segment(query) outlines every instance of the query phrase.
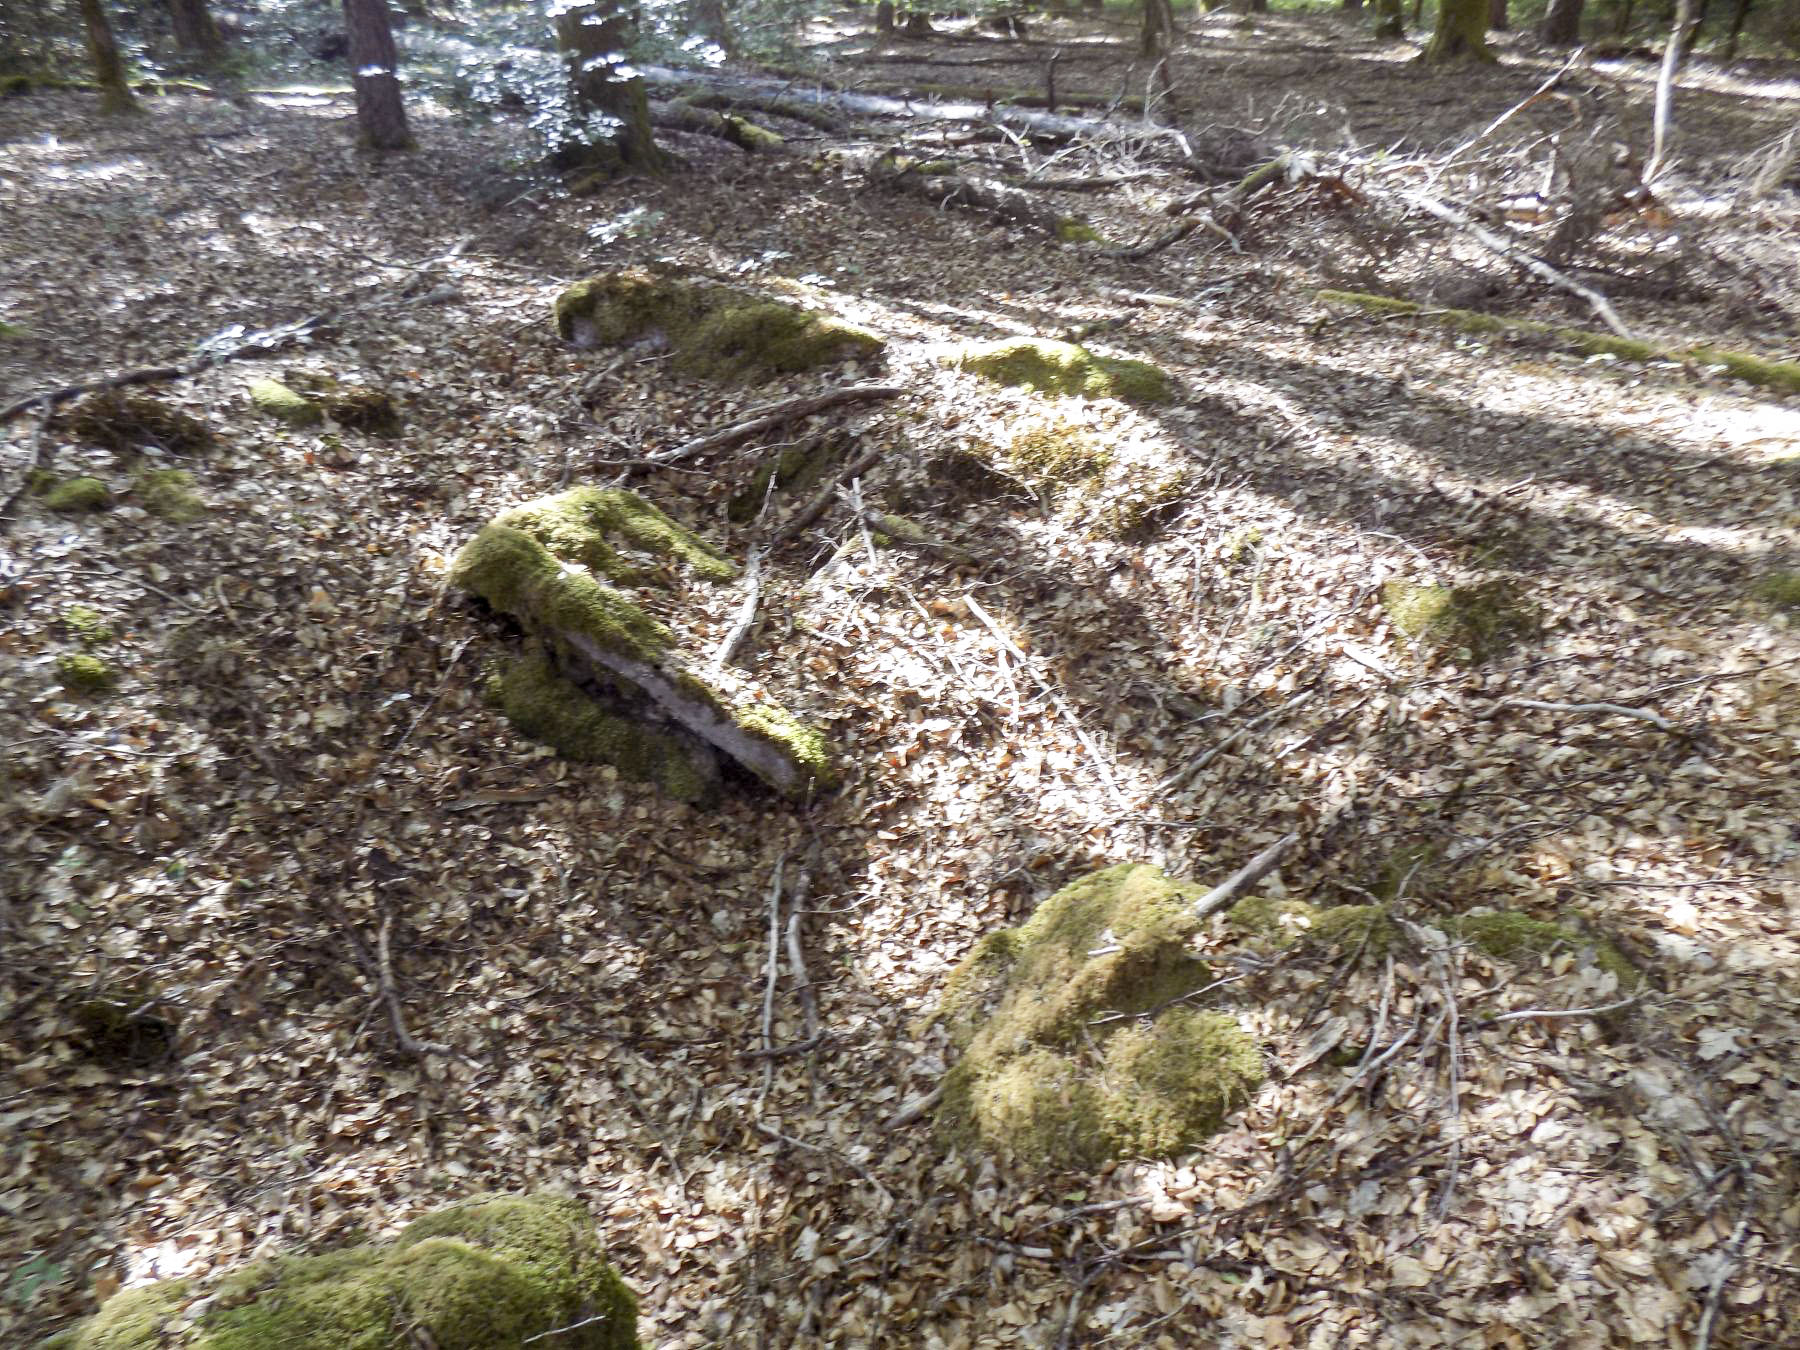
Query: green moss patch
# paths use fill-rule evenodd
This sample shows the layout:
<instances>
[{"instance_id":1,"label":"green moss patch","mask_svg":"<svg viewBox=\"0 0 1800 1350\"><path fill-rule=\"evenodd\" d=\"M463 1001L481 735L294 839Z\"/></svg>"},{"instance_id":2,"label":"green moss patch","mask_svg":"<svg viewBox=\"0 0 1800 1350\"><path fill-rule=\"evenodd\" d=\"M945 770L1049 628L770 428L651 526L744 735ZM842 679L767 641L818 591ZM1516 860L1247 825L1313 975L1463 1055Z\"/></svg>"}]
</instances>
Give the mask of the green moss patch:
<instances>
[{"instance_id":1,"label":"green moss patch","mask_svg":"<svg viewBox=\"0 0 1800 1350\"><path fill-rule=\"evenodd\" d=\"M100 612L87 605L76 604L68 606L59 617L62 627L85 647L97 647L111 641L114 635L112 630Z\"/></svg>"},{"instance_id":2,"label":"green moss patch","mask_svg":"<svg viewBox=\"0 0 1800 1350\"><path fill-rule=\"evenodd\" d=\"M561 672L548 652L535 643L525 656L511 663L492 681L491 692L502 712L525 737L554 748L560 755L577 762L608 764L633 780L651 782L673 799L689 802L705 801L716 783L717 767L709 753L685 737L613 711Z\"/></svg>"},{"instance_id":3,"label":"green moss patch","mask_svg":"<svg viewBox=\"0 0 1800 1350\"><path fill-rule=\"evenodd\" d=\"M1227 923L1234 929L1283 948L1305 942L1352 950L1361 949L1384 955L1392 946L1400 931L1381 905L1345 905L1322 908L1297 900L1250 896L1240 901L1227 912Z\"/></svg>"},{"instance_id":4,"label":"green moss patch","mask_svg":"<svg viewBox=\"0 0 1800 1350\"><path fill-rule=\"evenodd\" d=\"M1261 1053L1231 1017L1173 1003L1207 983L1209 971L1188 946L1199 927L1193 908L1202 891L1146 865L1123 864L1080 879L1044 902L1024 925L987 934L950 977L939 1013L963 1054L947 1078L938 1118L949 1137L1052 1166L1091 1167L1126 1156L1166 1157L1192 1147L1218 1128L1229 1111L1243 1103L1262 1078Z\"/></svg>"},{"instance_id":5,"label":"green moss patch","mask_svg":"<svg viewBox=\"0 0 1800 1350\"><path fill-rule=\"evenodd\" d=\"M620 490L581 487L534 500L497 516L494 524L528 533L559 559L580 564L596 574L626 585L646 580L646 570L631 564L618 552L621 545L633 547L652 558L681 564L700 577L714 581L730 580L737 569L724 557L650 503L632 493Z\"/></svg>"},{"instance_id":6,"label":"green moss patch","mask_svg":"<svg viewBox=\"0 0 1800 1350\"><path fill-rule=\"evenodd\" d=\"M252 404L258 411L290 426L300 427L316 425L323 420L324 413L319 404L297 392L282 382L270 379L253 381L247 389Z\"/></svg>"},{"instance_id":7,"label":"green moss patch","mask_svg":"<svg viewBox=\"0 0 1800 1350\"><path fill-rule=\"evenodd\" d=\"M340 426L368 434L385 437L399 435L403 424L399 403L384 390L361 384L344 384L330 376L308 371L294 370L286 374L286 385L299 396L315 404L322 415L327 415Z\"/></svg>"},{"instance_id":8,"label":"green moss patch","mask_svg":"<svg viewBox=\"0 0 1800 1350\"><path fill-rule=\"evenodd\" d=\"M715 379L752 378L799 371L881 353L886 341L872 332L792 304L714 284L687 282L634 269L590 278L565 290L556 300L554 312L558 336L579 346L612 346L642 342L665 346L672 352L676 368L688 374Z\"/></svg>"},{"instance_id":9,"label":"green moss patch","mask_svg":"<svg viewBox=\"0 0 1800 1350\"><path fill-rule=\"evenodd\" d=\"M63 653L56 658L55 668L60 684L70 692L80 694L94 694L109 691L117 685L118 675L107 662L89 653Z\"/></svg>"},{"instance_id":10,"label":"green moss patch","mask_svg":"<svg viewBox=\"0 0 1800 1350\"><path fill-rule=\"evenodd\" d=\"M1016 338L996 342L969 344L953 350L949 358L952 365L1005 385L1029 388L1041 393L1117 399L1138 403L1164 403L1174 396L1174 382L1159 368L1143 361L1099 356L1075 344L1046 339Z\"/></svg>"},{"instance_id":11,"label":"green moss patch","mask_svg":"<svg viewBox=\"0 0 1800 1350\"><path fill-rule=\"evenodd\" d=\"M1517 964L1561 949L1577 953L1585 964L1593 964L1614 976L1620 989L1630 993L1642 980L1637 970L1613 943L1584 935L1574 927L1531 918L1517 913L1500 911L1457 916L1444 920L1440 925L1447 934L1467 942L1488 956Z\"/></svg>"},{"instance_id":12,"label":"green moss patch","mask_svg":"<svg viewBox=\"0 0 1800 1350\"><path fill-rule=\"evenodd\" d=\"M79 1046L91 1058L112 1068L141 1067L165 1059L174 1048L175 1024L153 1010L156 1001L138 990L126 990L107 996L92 997L79 1002L71 1012L79 1032Z\"/></svg>"},{"instance_id":13,"label":"green moss patch","mask_svg":"<svg viewBox=\"0 0 1800 1350\"><path fill-rule=\"evenodd\" d=\"M100 479L88 476L77 476L58 482L43 492L42 501L49 510L67 514L91 513L107 509L112 505L112 496L109 489Z\"/></svg>"},{"instance_id":14,"label":"green moss patch","mask_svg":"<svg viewBox=\"0 0 1800 1350\"><path fill-rule=\"evenodd\" d=\"M753 474L745 488L733 495L728 504L727 514L732 523L743 524L758 517L773 491L790 492L805 492L817 484L841 452L842 442L834 438L812 446L792 446L765 458Z\"/></svg>"},{"instance_id":15,"label":"green moss patch","mask_svg":"<svg viewBox=\"0 0 1800 1350\"><path fill-rule=\"evenodd\" d=\"M591 1218L575 1200L542 1195L475 1200L426 1216L388 1244L264 1261L210 1283L166 1282L114 1297L94 1317L48 1342L44 1350L399 1350L428 1344L439 1350L521 1350L528 1344L553 1344L573 1350L637 1350L636 1300L603 1257Z\"/></svg>"},{"instance_id":16,"label":"green moss patch","mask_svg":"<svg viewBox=\"0 0 1800 1350\"><path fill-rule=\"evenodd\" d=\"M148 447L175 454L198 453L213 444L213 435L206 423L148 393L123 390L111 390L86 396L63 417L63 426L82 442L118 452L135 452Z\"/></svg>"},{"instance_id":17,"label":"green moss patch","mask_svg":"<svg viewBox=\"0 0 1800 1350\"><path fill-rule=\"evenodd\" d=\"M1780 610L1791 611L1800 610L1800 573L1780 572L1764 578L1755 588L1755 596Z\"/></svg>"},{"instance_id":18,"label":"green moss patch","mask_svg":"<svg viewBox=\"0 0 1800 1350\"><path fill-rule=\"evenodd\" d=\"M1066 423L1056 423L1026 430L1015 437L1006 450L1010 458L1038 485L1052 487L1097 480L1112 462L1111 452L1084 430Z\"/></svg>"},{"instance_id":19,"label":"green moss patch","mask_svg":"<svg viewBox=\"0 0 1800 1350\"><path fill-rule=\"evenodd\" d=\"M1536 611L1516 597L1513 586L1501 578L1469 586L1450 587L1391 581L1382 590L1382 604L1396 632L1432 647L1466 653L1468 659L1478 663L1506 653L1520 641L1536 633L1540 625Z\"/></svg>"},{"instance_id":20,"label":"green moss patch","mask_svg":"<svg viewBox=\"0 0 1800 1350\"><path fill-rule=\"evenodd\" d=\"M207 508L202 498L195 492L193 475L185 470L173 469L153 469L141 472L133 479L133 493L149 514L176 523L188 523L206 514Z\"/></svg>"}]
</instances>

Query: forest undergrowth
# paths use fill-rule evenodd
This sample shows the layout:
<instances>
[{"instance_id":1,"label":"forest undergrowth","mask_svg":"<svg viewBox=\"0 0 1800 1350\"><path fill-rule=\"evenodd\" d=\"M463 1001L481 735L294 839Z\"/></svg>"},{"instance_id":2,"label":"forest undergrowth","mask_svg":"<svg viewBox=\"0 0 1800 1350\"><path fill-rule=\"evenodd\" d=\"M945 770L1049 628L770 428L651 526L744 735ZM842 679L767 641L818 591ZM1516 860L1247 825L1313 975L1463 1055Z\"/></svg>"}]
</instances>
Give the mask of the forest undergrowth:
<instances>
[{"instance_id":1,"label":"forest undergrowth","mask_svg":"<svg viewBox=\"0 0 1800 1350\"><path fill-rule=\"evenodd\" d=\"M1779 372L1800 357L1800 200L1791 177L1751 190L1800 106L1793 70L1700 66L1681 89L1679 158L1650 196L1636 192L1655 70L1627 60L1584 64L1532 100L1566 58L1511 37L1496 68L1436 74L1332 18L1187 20L1166 108L1191 149L1234 137L1284 156L1252 193L1184 168L1171 136L1122 111L1108 136L1054 144L868 119L843 134L781 121L778 154L665 132L680 168L577 197L535 171L523 119L415 107L418 153L375 160L355 151L343 93L170 94L115 122L67 91L0 100L0 406L87 376L180 360L218 333L300 323L272 354L13 416L0 431L0 494L19 492L0 544L0 1139L0 1340L27 1345L121 1286L391 1231L448 1197L552 1187L588 1204L658 1346L1779 1346L1799 1323L1800 782L1800 393ZM1289 831L1300 839L1259 896L1310 905L1383 904L1392 922L1352 942L1203 940L1223 978L1202 997L1264 1046L1263 1087L1192 1155L1066 1174L947 1149L919 1110L950 1061L926 1015L971 944L1095 867L1142 860L1211 886ZM504 629L445 585L449 558L497 511L575 483L627 483L731 557L769 547L744 676L831 735L846 783L800 808L741 785L704 810L532 746L480 696ZM569 282L628 264L772 288L887 336L885 358L751 387L684 376L655 347L583 352L557 340L550 306ZM939 85L945 98L1035 88L1054 41L1064 96L1158 95L1125 30L1064 18L1019 43L966 31L886 48L821 27L809 79L875 91ZM948 343L1050 337L1162 367L1176 394L1146 405L1009 389L945 361ZM868 526L846 500L782 539L787 498L731 509L771 453L832 434L876 457L845 494L923 526L935 549ZM1062 239L869 177L869 153L1003 179L1088 230ZM906 392L667 468L641 462L769 403L866 377ZM250 383L387 393L401 429L287 424L251 404ZM1509 231L1606 304L1646 359L1559 335L1615 332L1593 302L1511 264L1422 199ZM695 638L727 631L742 591L692 588Z\"/></svg>"}]
</instances>

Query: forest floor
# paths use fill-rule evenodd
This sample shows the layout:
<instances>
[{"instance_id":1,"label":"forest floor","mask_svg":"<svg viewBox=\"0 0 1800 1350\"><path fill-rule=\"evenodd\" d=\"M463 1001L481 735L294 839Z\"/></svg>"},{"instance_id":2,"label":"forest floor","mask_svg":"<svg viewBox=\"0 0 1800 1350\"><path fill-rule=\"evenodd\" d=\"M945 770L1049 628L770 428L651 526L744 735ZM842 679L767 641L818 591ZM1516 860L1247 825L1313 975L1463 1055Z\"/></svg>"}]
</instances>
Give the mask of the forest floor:
<instances>
[{"instance_id":1,"label":"forest floor","mask_svg":"<svg viewBox=\"0 0 1800 1350\"><path fill-rule=\"evenodd\" d=\"M1515 37L1494 69L1429 72L1333 18L1192 20L1172 71L1188 129L1230 124L1315 153L1315 171L1256 199L1227 241L1203 230L1135 262L873 187L803 140L769 157L675 136L683 170L575 199L515 168L532 150L523 123L415 108L420 153L377 161L355 152L343 95L152 98L140 119L107 123L76 93L0 101L0 318L0 403L83 376L179 358L212 333L341 311L314 343L150 389L212 430L205 451L100 444L30 414L2 429L0 491L11 492L34 457L108 483L115 509L71 517L26 497L0 546L0 1157L0 1341L23 1345L126 1284L392 1230L447 1197L550 1186L583 1198L641 1303L646 1346L1778 1346L1800 1325L1800 774L1800 627L1770 580L1800 569L1800 399L1679 361L1636 363L1320 302L1328 286L1594 327L1593 315L1426 217L1392 208L1400 180L1470 201L1537 187L1550 133L1609 165L1647 147L1651 67L1604 62L1447 165L1451 152L1533 91L1562 59ZM658 355L572 351L548 322L558 289L591 271L655 259L749 285L781 276L891 339L881 378L910 392L837 420L882 457L860 488L982 559L961 567L867 537L840 510L774 553L746 673L834 738L848 782L802 810L744 789L703 813L527 743L479 698L480 670L506 643L495 621L444 588L446 560L496 510L733 421L748 407L870 374L837 369L749 389L682 379ZM1193 1155L1072 1175L946 1150L925 1120L885 1123L940 1080L950 1051L924 1017L970 944L1099 865L1146 860L1210 886L1288 830L1301 841L1261 893L1331 905L1383 893L1410 925L1392 950L1276 948L1208 996L1266 1047L1266 1085ZM1680 160L1656 209L1601 218L1567 264L1656 342L1800 356L1797 194L1744 195L1742 157L1800 119L1800 73L1701 67L1682 88ZM1065 91L1143 91L1128 29L1062 20L1020 45L965 33L882 50L820 30L831 72L864 88L945 83L966 60L1005 88L1036 86L1049 37L1066 43ZM1026 395L944 367L941 343L1019 334L1066 338L1165 366L1182 392L1160 409ZM1102 526L1134 479L1035 491L1007 453L1025 431L1072 426L1179 483L1126 539ZM1129 175L1109 192L1048 197L1113 240L1153 239L1193 183L1125 138L1068 153L1055 171ZM1387 581L1505 590L1533 617L1484 659L1399 635L1382 603ZM402 436L282 427L248 407L246 382L290 371L372 383L403 400ZM1607 1015L1503 1016L1617 1004L1631 992L1569 945L1506 960L1442 939L1442 917L1487 907L1558 922L1623 951L1645 980L1636 1003ZM635 488L739 558L771 529L724 513L768 449L755 444L634 480ZM783 916L796 907L825 1039L809 1054L757 1059L777 867ZM134 1068L85 1056L76 1008L121 989L143 995L165 1039ZM159 519L129 489L146 463L191 471L205 516ZM87 644L122 675L110 692L72 696L56 670ZM795 972L780 969L773 1040L805 1037ZM701 640L728 625L736 593L694 597ZM1020 173L1044 166L1029 146L981 144ZM995 467L971 486L940 472L973 452ZM1330 1050L1395 1048L1380 1075ZM450 1053L401 1054L395 1021ZM1658 718L1527 704L1617 704Z\"/></svg>"}]
</instances>

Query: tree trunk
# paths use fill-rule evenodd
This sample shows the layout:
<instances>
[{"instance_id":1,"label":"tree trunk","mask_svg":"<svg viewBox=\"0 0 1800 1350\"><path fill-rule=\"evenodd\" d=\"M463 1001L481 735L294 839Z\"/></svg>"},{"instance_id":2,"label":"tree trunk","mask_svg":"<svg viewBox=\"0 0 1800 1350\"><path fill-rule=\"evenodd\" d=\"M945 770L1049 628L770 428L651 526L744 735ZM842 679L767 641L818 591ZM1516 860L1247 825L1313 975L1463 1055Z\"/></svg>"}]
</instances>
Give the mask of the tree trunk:
<instances>
[{"instance_id":1,"label":"tree trunk","mask_svg":"<svg viewBox=\"0 0 1800 1350\"><path fill-rule=\"evenodd\" d=\"M1550 0L1540 31L1541 40L1549 44L1563 46L1577 45L1580 37L1580 30L1584 0Z\"/></svg>"},{"instance_id":2,"label":"tree trunk","mask_svg":"<svg viewBox=\"0 0 1800 1350\"><path fill-rule=\"evenodd\" d=\"M1725 59L1730 60L1736 56L1740 38L1752 5L1752 0L1736 0L1726 41L1722 53Z\"/></svg>"},{"instance_id":3,"label":"tree trunk","mask_svg":"<svg viewBox=\"0 0 1800 1350\"><path fill-rule=\"evenodd\" d=\"M393 36L390 15L384 0L342 0L348 40L348 52L362 144L375 150L403 150L413 148L400 88L397 50Z\"/></svg>"},{"instance_id":4,"label":"tree trunk","mask_svg":"<svg viewBox=\"0 0 1800 1350\"><path fill-rule=\"evenodd\" d=\"M1375 0L1374 6L1375 18L1373 30L1374 36L1382 38L1401 38L1405 32L1403 0Z\"/></svg>"},{"instance_id":5,"label":"tree trunk","mask_svg":"<svg viewBox=\"0 0 1800 1350\"><path fill-rule=\"evenodd\" d=\"M1357 12L1361 10L1363 6L1363 0L1342 0L1342 9L1347 12Z\"/></svg>"},{"instance_id":6,"label":"tree trunk","mask_svg":"<svg viewBox=\"0 0 1800 1350\"><path fill-rule=\"evenodd\" d=\"M1494 31L1507 31L1509 27L1507 0L1488 0L1488 27Z\"/></svg>"},{"instance_id":7,"label":"tree trunk","mask_svg":"<svg viewBox=\"0 0 1800 1350\"><path fill-rule=\"evenodd\" d=\"M902 30L902 36L915 39L921 39L933 36L934 31L931 25L929 12L924 10L909 10L906 14L905 24Z\"/></svg>"},{"instance_id":8,"label":"tree trunk","mask_svg":"<svg viewBox=\"0 0 1800 1350\"><path fill-rule=\"evenodd\" d=\"M717 46L720 52L729 57L735 55L735 46L726 12L725 0L693 0L690 9L690 22L693 30Z\"/></svg>"},{"instance_id":9,"label":"tree trunk","mask_svg":"<svg viewBox=\"0 0 1800 1350\"><path fill-rule=\"evenodd\" d=\"M1674 127L1674 85L1691 44L1692 32L1698 26L1699 14L1696 0L1678 0L1671 32L1665 50L1654 100L1652 153L1641 179L1646 186L1651 185L1665 164Z\"/></svg>"},{"instance_id":10,"label":"tree trunk","mask_svg":"<svg viewBox=\"0 0 1800 1350\"><path fill-rule=\"evenodd\" d=\"M666 165L666 155L655 145L643 81L625 63L623 53L631 46L635 25L628 10L620 0L602 0L561 11L554 20L557 37L570 78L573 101L579 113L598 115L610 130L603 145L586 144L586 158L602 169L628 168L653 171Z\"/></svg>"},{"instance_id":11,"label":"tree trunk","mask_svg":"<svg viewBox=\"0 0 1800 1350\"><path fill-rule=\"evenodd\" d=\"M894 7L893 0L879 0L875 13L875 29L877 33L885 36L893 34L895 30Z\"/></svg>"},{"instance_id":12,"label":"tree trunk","mask_svg":"<svg viewBox=\"0 0 1800 1350\"><path fill-rule=\"evenodd\" d=\"M1496 59L1485 40L1488 0L1440 0L1436 26L1432 38L1419 59L1427 63L1491 62Z\"/></svg>"},{"instance_id":13,"label":"tree trunk","mask_svg":"<svg viewBox=\"0 0 1800 1350\"><path fill-rule=\"evenodd\" d=\"M217 57L222 51L224 45L221 33L211 14L206 0L169 0L169 6L173 36L178 47L183 51L209 58Z\"/></svg>"},{"instance_id":14,"label":"tree trunk","mask_svg":"<svg viewBox=\"0 0 1800 1350\"><path fill-rule=\"evenodd\" d=\"M101 111L107 114L126 114L136 110L136 101L126 82L122 63L111 26L100 0L79 0L79 6L86 33L87 43L101 97Z\"/></svg>"},{"instance_id":15,"label":"tree trunk","mask_svg":"<svg viewBox=\"0 0 1800 1350\"><path fill-rule=\"evenodd\" d=\"M1143 14L1140 38L1140 55L1147 59L1159 59L1167 53L1172 45L1175 31L1175 23L1171 0L1143 0Z\"/></svg>"}]
</instances>

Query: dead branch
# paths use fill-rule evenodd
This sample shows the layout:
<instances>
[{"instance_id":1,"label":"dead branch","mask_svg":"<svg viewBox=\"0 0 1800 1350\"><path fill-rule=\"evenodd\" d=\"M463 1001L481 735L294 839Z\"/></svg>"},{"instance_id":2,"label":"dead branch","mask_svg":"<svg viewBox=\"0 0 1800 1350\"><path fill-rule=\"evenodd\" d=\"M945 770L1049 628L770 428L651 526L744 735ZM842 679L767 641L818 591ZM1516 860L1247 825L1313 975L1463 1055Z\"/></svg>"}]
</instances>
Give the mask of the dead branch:
<instances>
[{"instance_id":1,"label":"dead branch","mask_svg":"<svg viewBox=\"0 0 1800 1350\"><path fill-rule=\"evenodd\" d=\"M1701 17L1701 9L1691 0L1678 0L1656 85L1653 119L1652 150L1641 179L1646 188L1651 187L1665 165L1669 136L1673 122L1673 101L1675 80L1688 54L1694 30Z\"/></svg>"},{"instance_id":2,"label":"dead branch","mask_svg":"<svg viewBox=\"0 0 1800 1350\"><path fill-rule=\"evenodd\" d=\"M898 386L861 385L843 387L820 394L806 396L759 408L744 420L668 450L652 453L644 462L659 468L717 450L733 446L794 420L843 404L890 399L906 394L908 389Z\"/></svg>"},{"instance_id":3,"label":"dead branch","mask_svg":"<svg viewBox=\"0 0 1800 1350\"><path fill-rule=\"evenodd\" d=\"M1590 713L1616 715L1645 721L1665 732L1675 732L1676 726L1658 714L1642 709L1604 702L1573 703L1553 702L1527 699L1509 698L1501 701L1499 705L1579 714Z\"/></svg>"},{"instance_id":4,"label":"dead branch","mask_svg":"<svg viewBox=\"0 0 1800 1350\"><path fill-rule=\"evenodd\" d=\"M722 671L731 661L754 625L761 594L761 570L763 551L760 547L751 551L746 567L746 591L733 624L710 658L709 665L713 671Z\"/></svg>"},{"instance_id":5,"label":"dead branch","mask_svg":"<svg viewBox=\"0 0 1800 1350\"><path fill-rule=\"evenodd\" d=\"M769 932L765 972L765 986L761 1019L761 1036L762 1048L765 1052L773 1048L773 1018L774 1000L779 968L780 908L783 871L786 859L786 850L777 856L773 871L769 901ZM772 1084L773 1062L765 1062L764 1077L759 1101L766 1096Z\"/></svg>"},{"instance_id":6,"label":"dead branch","mask_svg":"<svg viewBox=\"0 0 1800 1350\"><path fill-rule=\"evenodd\" d=\"M788 542L815 521L827 508L835 498L839 487L848 480L861 475L878 462L886 450L885 446L873 445L853 460L835 470L814 496L783 523L775 532L770 541L771 548Z\"/></svg>"},{"instance_id":7,"label":"dead branch","mask_svg":"<svg viewBox=\"0 0 1800 1350\"><path fill-rule=\"evenodd\" d=\"M906 1127L920 1118L940 1101L945 1091L945 1085L941 1083L936 1087L909 1103L889 1118L884 1124L884 1129L892 1131Z\"/></svg>"},{"instance_id":8,"label":"dead branch","mask_svg":"<svg viewBox=\"0 0 1800 1350\"><path fill-rule=\"evenodd\" d=\"M1607 1004L1589 1007L1562 1009L1532 1009L1512 1011L1481 1019L1477 1025L1483 1028L1517 1020L1550 1020L1602 1016L1634 1006L1645 998L1647 991L1641 991L1629 997Z\"/></svg>"},{"instance_id":9,"label":"dead branch","mask_svg":"<svg viewBox=\"0 0 1800 1350\"><path fill-rule=\"evenodd\" d=\"M653 103L650 108L652 124L660 128L707 136L724 141L749 154L772 152L781 148L783 137L736 114L714 111L685 100Z\"/></svg>"},{"instance_id":10,"label":"dead branch","mask_svg":"<svg viewBox=\"0 0 1800 1350\"><path fill-rule=\"evenodd\" d=\"M821 1040L816 996L804 960L801 938L802 910L796 906L790 916L786 929L785 942L789 966L795 980L795 993L801 1006L806 1034L806 1044L815 1045Z\"/></svg>"},{"instance_id":11,"label":"dead branch","mask_svg":"<svg viewBox=\"0 0 1800 1350\"><path fill-rule=\"evenodd\" d=\"M1290 832L1265 849L1236 872L1195 903L1196 918L1203 920L1233 903L1245 891L1275 869L1285 854L1298 840L1298 833Z\"/></svg>"},{"instance_id":12,"label":"dead branch","mask_svg":"<svg viewBox=\"0 0 1800 1350\"><path fill-rule=\"evenodd\" d=\"M378 939L379 973L380 993L389 1014L391 1027L397 1044L403 1052L415 1058L422 1058L426 1053L452 1054L450 1047L437 1043L419 1040L411 1035L405 1023L403 1011L392 969L390 950L390 933L392 925L392 914L384 915Z\"/></svg>"},{"instance_id":13,"label":"dead branch","mask_svg":"<svg viewBox=\"0 0 1800 1350\"><path fill-rule=\"evenodd\" d=\"M861 515L867 525L897 541L949 562L961 565L976 565L980 560L974 553L928 534L920 527L903 517L867 508Z\"/></svg>"}]
</instances>

